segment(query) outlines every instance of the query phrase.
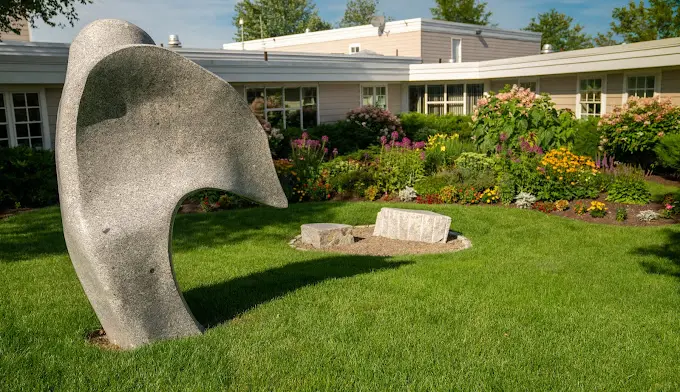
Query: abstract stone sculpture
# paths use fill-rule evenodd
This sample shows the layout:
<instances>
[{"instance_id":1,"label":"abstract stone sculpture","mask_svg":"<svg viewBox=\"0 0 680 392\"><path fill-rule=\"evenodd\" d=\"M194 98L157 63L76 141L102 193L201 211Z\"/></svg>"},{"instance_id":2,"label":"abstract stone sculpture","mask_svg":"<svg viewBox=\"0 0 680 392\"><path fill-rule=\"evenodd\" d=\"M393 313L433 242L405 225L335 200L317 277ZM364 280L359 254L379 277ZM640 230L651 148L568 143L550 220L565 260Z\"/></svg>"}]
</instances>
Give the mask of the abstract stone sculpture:
<instances>
[{"instance_id":1,"label":"abstract stone sculpture","mask_svg":"<svg viewBox=\"0 0 680 392\"><path fill-rule=\"evenodd\" d=\"M373 236L379 236L393 239L431 243L446 243L448 238L451 222L451 218L447 216L428 211L391 208L382 208L378 214Z\"/></svg>"},{"instance_id":2,"label":"abstract stone sculpture","mask_svg":"<svg viewBox=\"0 0 680 392\"><path fill-rule=\"evenodd\" d=\"M68 67L57 123L56 154L64 234L73 264L86 293L110 340L122 348L133 348L152 341L200 334L203 329L186 306L174 276L170 248L174 215L182 199L192 191L208 188L227 190L271 206L286 208L287 203L274 169L265 133L243 98L226 82L176 53L154 46L153 40L140 28L121 20L99 20L85 27L71 45Z\"/></svg>"}]
</instances>

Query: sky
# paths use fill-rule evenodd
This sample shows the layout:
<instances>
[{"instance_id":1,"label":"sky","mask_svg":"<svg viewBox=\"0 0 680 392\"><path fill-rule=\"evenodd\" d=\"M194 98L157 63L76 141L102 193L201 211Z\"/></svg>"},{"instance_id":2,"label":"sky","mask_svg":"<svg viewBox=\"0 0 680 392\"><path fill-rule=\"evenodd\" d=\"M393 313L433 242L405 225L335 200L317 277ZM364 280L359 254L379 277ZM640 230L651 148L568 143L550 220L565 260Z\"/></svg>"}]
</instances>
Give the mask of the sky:
<instances>
[{"instance_id":1,"label":"sky","mask_svg":"<svg viewBox=\"0 0 680 392\"><path fill-rule=\"evenodd\" d=\"M95 0L93 4L76 6L80 19L74 27L60 28L47 26L41 23L32 30L32 41L55 42L71 42L80 29L94 20L104 18L113 18L124 19L137 25L148 32L157 43L167 42L169 34L178 34L184 47L220 49L223 43L233 42L235 29L232 25L233 10L236 0ZM587 33L594 35L598 32L607 32L613 8L626 5L629 0L568 0L558 1L536 0L485 0L488 4L487 9L493 13L492 22L498 24L499 28L518 29L524 27L538 14L554 8L574 18L575 22L584 26ZM380 11L397 20L413 18L431 18L430 8L434 6L434 0L381 0ZM320 14L325 20L335 23L341 19L346 5L346 0L315 0Z\"/></svg>"}]
</instances>

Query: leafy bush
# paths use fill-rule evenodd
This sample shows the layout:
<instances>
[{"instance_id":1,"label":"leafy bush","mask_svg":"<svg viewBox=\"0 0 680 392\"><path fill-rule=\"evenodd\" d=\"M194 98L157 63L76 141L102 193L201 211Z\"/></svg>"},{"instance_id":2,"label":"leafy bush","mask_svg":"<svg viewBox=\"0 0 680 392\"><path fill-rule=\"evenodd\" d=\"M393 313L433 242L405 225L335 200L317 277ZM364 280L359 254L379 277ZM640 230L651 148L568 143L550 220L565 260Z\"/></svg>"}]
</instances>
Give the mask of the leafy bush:
<instances>
[{"instance_id":1,"label":"leafy bush","mask_svg":"<svg viewBox=\"0 0 680 392\"><path fill-rule=\"evenodd\" d=\"M515 198L516 199L515 203L518 208L525 209L529 209L536 201L537 200L535 196L529 193L524 192L520 192Z\"/></svg>"},{"instance_id":2,"label":"leafy bush","mask_svg":"<svg viewBox=\"0 0 680 392\"><path fill-rule=\"evenodd\" d=\"M347 115L347 122L355 125L359 127L372 138L374 143L378 141L381 136L387 137L396 131L400 136L403 136L403 131L400 120L388 110L372 106L363 106L352 110Z\"/></svg>"},{"instance_id":3,"label":"leafy bush","mask_svg":"<svg viewBox=\"0 0 680 392\"><path fill-rule=\"evenodd\" d=\"M319 139L324 135L328 136L331 141L329 147L333 149L337 149L340 153L345 154L351 153L368 147L372 145L377 144L378 140L376 135L371 132L367 132L366 128L353 122L343 121L338 122L321 124L307 130L310 138ZM299 130L297 135L300 135Z\"/></svg>"},{"instance_id":4,"label":"leafy bush","mask_svg":"<svg viewBox=\"0 0 680 392\"><path fill-rule=\"evenodd\" d=\"M280 181L289 201L298 201L309 200L316 201L330 199L332 190L328 178L328 171L322 170L321 165L329 154L326 145L329 140L327 136L323 136L320 140L311 139L307 133L303 132L301 138L293 140L291 144L292 151L290 160L281 159L274 162Z\"/></svg>"},{"instance_id":5,"label":"leafy bush","mask_svg":"<svg viewBox=\"0 0 680 392\"><path fill-rule=\"evenodd\" d=\"M447 167L454 165L455 161L463 154L467 152L471 152L476 150L475 144L468 142L462 142L458 134L449 135L441 134L437 134L430 137L425 148L426 154L426 170L431 173L439 171Z\"/></svg>"},{"instance_id":6,"label":"leafy bush","mask_svg":"<svg viewBox=\"0 0 680 392\"><path fill-rule=\"evenodd\" d=\"M388 144L384 136L381 141L383 145L375 173L376 177L376 182L380 190L387 193L401 190L408 186L412 186L425 175L424 164L425 153L416 148L408 138L404 137L402 141L398 141L398 135L396 131L391 135L392 139Z\"/></svg>"},{"instance_id":7,"label":"leafy bush","mask_svg":"<svg viewBox=\"0 0 680 392\"><path fill-rule=\"evenodd\" d=\"M537 169L540 163L540 157L526 154L520 158L505 159L500 162L502 166L501 173L502 171L507 189L511 183L514 189L513 198L517 193L524 192L536 194L541 190L543 176Z\"/></svg>"},{"instance_id":8,"label":"leafy bush","mask_svg":"<svg viewBox=\"0 0 680 392\"><path fill-rule=\"evenodd\" d=\"M532 209L548 214L551 213L557 209L555 203L551 202L540 201L533 204Z\"/></svg>"},{"instance_id":9,"label":"leafy bush","mask_svg":"<svg viewBox=\"0 0 680 392\"><path fill-rule=\"evenodd\" d=\"M625 221L627 218L628 214L626 209L621 207L617 209L616 214L616 221L621 222Z\"/></svg>"},{"instance_id":10,"label":"leafy bush","mask_svg":"<svg viewBox=\"0 0 680 392\"><path fill-rule=\"evenodd\" d=\"M648 186L644 178L644 172L640 169L629 166L618 166L613 182L609 186L607 199L608 201L631 204L647 204L651 199L651 194Z\"/></svg>"},{"instance_id":11,"label":"leafy bush","mask_svg":"<svg viewBox=\"0 0 680 392\"><path fill-rule=\"evenodd\" d=\"M600 148L621 161L647 166L651 165L655 159L654 149L662 138L667 135L680 133L680 110L672 105L671 99L644 98L630 97L626 105L616 108L610 113L604 114L599 123L601 133Z\"/></svg>"},{"instance_id":12,"label":"leafy bush","mask_svg":"<svg viewBox=\"0 0 680 392\"><path fill-rule=\"evenodd\" d=\"M563 199L568 200L588 198L596 198L599 192L598 184L595 178L599 174L594 161L588 157L575 155L565 147L549 151L541 160L540 165L537 169L543 176L543 183L537 197L543 200L556 200Z\"/></svg>"},{"instance_id":13,"label":"leafy bush","mask_svg":"<svg viewBox=\"0 0 680 392\"><path fill-rule=\"evenodd\" d=\"M502 151L519 152L521 138L528 139L530 134L535 134L538 145L544 150L569 145L572 141L575 130L575 120L573 114L569 111L555 109L555 105L547 94L539 96L527 89L514 86L509 90L505 90L498 94L493 94L488 98L483 98L478 101L474 116L472 116L472 131L481 152Z\"/></svg>"},{"instance_id":14,"label":"leafy bush","mask_svg":"<svg viewBox=\"0 0 680 392\"><path fill-rule=\"evenodd\" d=\"M9 148L0 149L0 207L15 207L17 203L25 207L40 207L55 204L58 199L56 169L54 153L50 151L36 150L26 147Z\"/></svg>"},{"instance_id":15,"label":"leafy bush","mask_svg":"<svg viewBox=\"0 0 680 392\"><path fill-rule=\"evenodd\" d=\"M585 204L581 201L577 201L574 205L574 209L573 207L575 213L580 216L585 214L587 212L587 208Z\"/></svg>"},{"instance_id":16,"label":"leafy bush","mask_svg":"<svg viewBox=\"0 0 680 392\"><path fill-rule=\"evenodd\" d=\"M443 188L460 184L462 180L457 175L445 172L423 178L415 183L414 188L419 195L438 194Z\"/></svg>"},{"instance_id":17,"label":"leafy bush","mask_svg":"<svg viewBox=\"0 0 680 392\"><path fill-rule=\"evenodd\" d=\"M680 172L680 133L675 134L669 134L661 138L654 150L656 154L659 165L667 169Z\"/></svg>"},{"instance_id":18,"label":"leafy bush","mask_svg":"<svg viewBox=\"0 0 680 392\"><path fill-rule=\"evenodd\" d=\"M483 171L489 169L493 169L495 162L492 158L487 157L486 155L474 152L463 152L455 161L455 163L457 168L473 170L478 171Z\"/></svg>"},{"instance_id":19,"label":"leafy bush","mask_svg":"<svg viewBox=\"0 0 680 392\"><path fill-rule=\"evenodd\" d=\"M410 202L416 199L417 195L416 192L413 187L407 187L400 191L399 192L399 199L403 202Z\"/></svg>"},{"instance_id":20,"label":"leafy bush","mask_svg":"<svg viewBox=\"0 0 680 392\"><path fill-rule=\"evenodd\" d=\"M593 116L583 119L578 119L575 123L575 132L573 140L573 146L572 150L575 154L595 158L599 152L600 135L600 131L598 127L599 118Z\"/></svg>"},{"instance_id":21,"label":"leafy bush","mask_svg":"<svg viewBox=\"0 0 680 392\"><path fill-rule=\"evenodd\" d=\"M502 204L506 205L510 205L514 200L516 193L517 195L515 183L513 177L508 173L503 173L499 176L498 183L499 197Z\"/></svg>"},{"instance_id":22,"label":"leafy bush","mask_svg":"<svg viewBox=\"0 0 680 392\"><path fill-rule=\"evenodd\" d=\"M657 212L650 210L644 210L639 212L636 216L640 221L647 222L651 222L651 221L659 219L659 215Z\"/></svg>"},{"instance_id":23,"label":"leafy bush","mask_svg":"<svg viewBox=\"0 0 680 392\"><path fill-rule=\"evenodd\" d=\"M338 193L345 196L357 196L362 195L368 186L374 185L374 165L370 162L359 161L350 159L345 159L345 157L339 157L323 164L322 165L322 170L328 173L328 181L332 189Z\"/></svg>"},{"instance_id":24,"label":"leafy bush","mask_svg":"<svg viewBox=\"0 0 680 392\"><path fill-rule=\"evenodd\" d=\"M365 191L364 196L367 201L374 201L377 197L380 191L378 187L374 185L367 187Z\"/></svg>"},{"instance_id":25,"label":"leafy bush","mask_svg":"<svg viewBox=\"0 0 680 392\"><path fill-rule=\"evenodd\" d=\"M470 116L445 115L441 116L432 114L425 114L414 112L406 112L399 115L405 135L415 141L426 141L428 136L438 133L450 135L457 133L464 140L468 140L472 134ZM431 130L436 131L430 135Z\"/></svg>"}]
</instances>

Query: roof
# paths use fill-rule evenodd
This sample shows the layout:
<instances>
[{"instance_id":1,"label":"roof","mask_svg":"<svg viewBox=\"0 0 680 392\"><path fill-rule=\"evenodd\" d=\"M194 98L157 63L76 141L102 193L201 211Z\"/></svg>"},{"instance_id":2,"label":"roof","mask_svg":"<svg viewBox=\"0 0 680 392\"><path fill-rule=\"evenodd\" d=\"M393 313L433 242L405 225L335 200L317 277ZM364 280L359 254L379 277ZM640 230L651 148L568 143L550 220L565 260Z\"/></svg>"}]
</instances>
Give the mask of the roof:
<instances>
[{"instance_id":1,"label":"roof","mask_svg":"<svg viewBox=\"0 0 680 392\"><path fill-rule=\"evenodd\" d=\"M420 31L449 33L455 35L463 35L476 36L479 31L485 37L519 40L541 43L541 33L497 28L493 27L419 18L388 22L386 23L385 34L394 34ZM223 45L223 49L240 50L244 48L248 50L270 50L279 47L317 43L348 39L357 39L365 37L373 37L377 35L377 28L371 25L360 26L297 34L263 39L229 43Z\"/></svg>"}]
</instances>

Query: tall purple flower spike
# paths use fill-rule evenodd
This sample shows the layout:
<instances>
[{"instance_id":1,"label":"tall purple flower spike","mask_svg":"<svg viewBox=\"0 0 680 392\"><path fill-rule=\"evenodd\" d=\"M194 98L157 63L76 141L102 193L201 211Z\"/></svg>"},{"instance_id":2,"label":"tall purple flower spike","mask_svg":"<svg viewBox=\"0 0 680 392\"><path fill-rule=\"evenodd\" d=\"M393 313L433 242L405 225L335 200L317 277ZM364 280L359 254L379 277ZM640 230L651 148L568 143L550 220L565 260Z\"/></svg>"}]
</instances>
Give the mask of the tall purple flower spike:
<instances>
[{"instance_id":1,"label":"tall purple flower spike","mask_svg":"<svg viewBox=\"0 0 680 392\"><path fill-rule=\"evenodd\" d=\"M192 191L208 188L227 190L268 205L284 208L288 205L274 169L266 135L244 100L228 83L178 54L155 46L153 40L140 28L121 20L99 20L85 27L71 45L67 74L57 121L56 154L64 234L71 259L85 292L110 340L123 348L133 348L154 341L200 334L203 329L187 307L176 282L171 261L170 246L174 216L182 199Z\"/></svg>"}]
</instances>

